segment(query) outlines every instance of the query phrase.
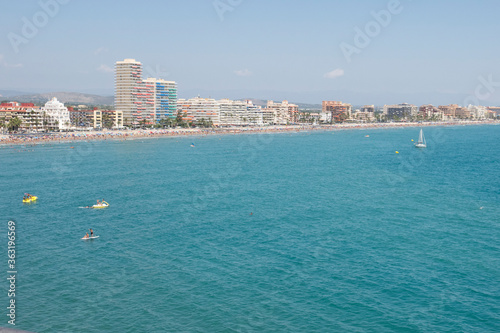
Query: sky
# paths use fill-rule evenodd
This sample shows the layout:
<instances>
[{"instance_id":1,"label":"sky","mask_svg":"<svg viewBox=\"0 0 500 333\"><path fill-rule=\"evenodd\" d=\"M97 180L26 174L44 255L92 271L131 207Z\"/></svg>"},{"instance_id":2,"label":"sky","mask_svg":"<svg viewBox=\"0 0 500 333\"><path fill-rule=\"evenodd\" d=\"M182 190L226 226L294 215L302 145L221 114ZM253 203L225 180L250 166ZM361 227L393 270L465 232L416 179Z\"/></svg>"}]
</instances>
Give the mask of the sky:
<instances>
[{"instance_id":1,"label":"sky","mask_svg":"<svg viewBox=\"0 0 500 333\"><path fill-rule=\"evenodd\" d=\"M178 97L249 98L281 100L286 99L292 102L320 104L322 100L343 101L354 105L410 103L418 104L500 105L500 21L497 17L500 10L500 1L430 0L187 0L116 1L102 0L3 1L0 16L0 90L11 90L36 93L62 91L114 95L114 63L130 57L143 63L144 75L178 82Z\"/></svg>"}]
</instances>

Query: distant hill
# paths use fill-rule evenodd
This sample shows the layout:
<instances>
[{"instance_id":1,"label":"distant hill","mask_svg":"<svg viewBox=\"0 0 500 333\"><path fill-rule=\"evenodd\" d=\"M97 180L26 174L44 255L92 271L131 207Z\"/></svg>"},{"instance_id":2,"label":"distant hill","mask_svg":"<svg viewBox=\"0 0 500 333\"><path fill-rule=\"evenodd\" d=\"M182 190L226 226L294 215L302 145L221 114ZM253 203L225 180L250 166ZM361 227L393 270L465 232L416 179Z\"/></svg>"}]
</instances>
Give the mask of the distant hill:
<instances>
[{"instance_id":1,"label":"distant hill","mask_svg":"<svg viewBox=\"0 0 500 333\"><path fill-rule=\"evenodd\" d=\"M15 96L19 95L26 94L26 92L10 90L0 90L0 99L3 100L10 99L11 96Z\"/></svg>"},{"instance_id":2,"label":"distant hill","mask_svg":"<svg viewBox=\"0 0 500 333\"><path fill-rule=\"evenodd\" d=\"M7 99L14 101L23 102L43 103L42 104L55 97L61 102L67 104L75 104L98 105L113 105L114 101L114 96L103 96L71 92L52 92L50 93L32 94L28 94L13 96L9 96Z\"/></svg>"},{"instance_id":3,"label":"distant hill","mask_svg":"<svg viewBox=\"0 0 500 333\"><path fill-rule=\"evenodd\" d=\"M320 110L322 109L322 105L321 104L317 104L301 103L293 103L298 105L300 110L306 109L307 110Z\"/></svg>"}]
</instances>

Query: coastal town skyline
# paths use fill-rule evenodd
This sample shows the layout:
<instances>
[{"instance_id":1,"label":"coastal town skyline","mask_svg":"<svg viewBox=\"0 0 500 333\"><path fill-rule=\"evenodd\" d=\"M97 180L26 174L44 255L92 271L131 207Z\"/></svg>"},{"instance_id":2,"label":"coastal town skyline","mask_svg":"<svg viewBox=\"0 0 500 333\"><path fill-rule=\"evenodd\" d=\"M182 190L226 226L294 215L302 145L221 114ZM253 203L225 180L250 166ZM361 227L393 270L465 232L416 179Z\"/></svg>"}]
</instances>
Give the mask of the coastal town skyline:
<instances>
[{"instance_id":1,"label":"coastal town skyline","mask_svg":"<svg viewBox=\"0 0 500 333\"><path fill-rule=\"evenodd\" d=\"M178 98L177 82L151 77L143 78L143 64L135 59L128 58L116 62L114 67L115 75L115 86L114 107L109 108L89 107L82 105L67 107L54 97L41 107L32 103L21 103L17 101L2 101L0 105L0 128L7 128L9 132L20 130L29 132L75 130L139 128L177 128L249 126L256 127L282 125L312 124L369 123L402 122L452 122L465 120L482 121L490 121L499 118L500 107L493 106L487 107L475 104L479 102L478 96L471 96L464 100L470 104L463 106L456 104L434 106L430 103L419 106L407 103L384 104L383 108L368 104L354 109L351 103L323 99L320 112L301 111L299 106L284 100L277 103L269 99L264 106L254 104L252 100L240 100L204 98L200 96L188 99Z\"/></svg>"},{"instance_id":2,"label":"coastal town skyline","mask_svg":"<svg viewBox=\"0 0 500 333\"><path fill-rule=\"evenodd\" d=\"M344 100L356 105L409 103L418 104L500 105L500 75L492 55L498 54L498 44L488 43L499 29L494 14L498 4L492 1L483 2L481 6L445 1L435 4L428 1L364 1L346 4L333 1L318 1L311 3L296 1L266 3L258 1L168 2L156 3L154 11L152 6L134 7L135 23L129 27L123 17L132 16L132 9L123 6L126 15L116 18L111 15L112 7L90 1L83 4L75 1L47 0L5 4L10 15L1 23L4 34L0 56L0 75L4 78L0 89L34 93L65 91L113 95L113 65L116 60L128 57L139 59L145 64L144 75L179 82L180 99L199 95L214 98L288 100L298 103L318 103L323 100ZM481 103L463 103L474 97ZM160 15L167 11L172 14L166 19ZM98 31L107 31L103 37Z\"/></svg>"}]
</instances>

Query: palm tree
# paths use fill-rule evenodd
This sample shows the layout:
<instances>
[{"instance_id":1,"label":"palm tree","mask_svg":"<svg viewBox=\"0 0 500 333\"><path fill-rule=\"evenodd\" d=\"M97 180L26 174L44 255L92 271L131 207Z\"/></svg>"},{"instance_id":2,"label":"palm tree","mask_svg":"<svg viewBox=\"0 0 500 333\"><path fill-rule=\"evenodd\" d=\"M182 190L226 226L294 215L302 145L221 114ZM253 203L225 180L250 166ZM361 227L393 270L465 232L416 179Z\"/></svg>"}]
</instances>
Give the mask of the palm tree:
<instances>
[{"instance_id":1,"label":"palm tree","mask_svg":"<svg viewBox=\"0 0 500 333\"><path fill-rule=\"evenodd\" d=\"M103 127L108 128L112 128L114 124L114 122L110 115L107 113L103 113L102 118Z\"/></svg>"},{"instance_id":2,"label":"palm tree","mask_svg":"<svg viewBox=\"0 0 500 333\"><path fill-rule=\"evenodd\" d=\"M38 132L38 130L39 122L38 117L35 117L34 123L35 125L35 131Z\"/></svg>"},{"instance_id":3,"label":"palm tree","mask_svg":"<svg viewBox=\"0 0 500 333\"><path fill-rule=\"evenodd\" d=\"M348 117L346 113L344 112L342 112L338 117L338 122L342 122L341 123L345 121Z\"/></svg>"},{"instance_id":4,"label":"palm tree","mask_svg":"<svg viewBox=\"0 0 500 333\"><path fill-rule=\"evenodd\" d=\"M11 118L8 124L9 131L15 131L21 126L22 122L22 120L17 117L13 117L15 118Z\"/></svg>"},{"instance_id":5,"label":"palm tree","mask_svg":"<svg viewBox=\"0 0 500 333\"><path fill-rule=\"evenodd\" d=\"M0 119L0 127L2 130L3 133L3 128L6 127L5 122L5 118L1 118L3 119Z\"/></svg>"},{"instance_id":6,"label":"palm tree","mask_svg":"<svg viewBox=\"0 0 500 333\"><path fill-rule=\"evenodd\" d=\"M42 116L42 121L44 132L47 132L48 119L45 111L43 111Z\"/></svg>"},{"instance_id":7,"label":"palm tree","mask_svg":"<svg viewBox=\"0 0 500 333\"><path fill-rule=\"evenodd\" d=\"M177 115L175 121L176 119L176 125L178 126L182 126L183 122L184 123L182 115L182 111L178 111Z\"/></svg>"},{"instance_id":8,"label":"palm tree","mask_svg":"<svg viewBox=\"0 0 500 333\"><path fill-rule=\"evenodd\" d=\"M127 127L130 127L130 118L128 117L124 117L123 121L125 126L126 123Z\"/></svg>"},{"instance_id":9,"label":"palm tree","mask_svg":"<svg viewBox=\"0 0 500 333\"><path fill-rule=\"evenodd\" d=\"M33 124L33 118L35 113L32 109L29 114L29 128L31 133L31 129Z\"/></svg>"}]
</instances>

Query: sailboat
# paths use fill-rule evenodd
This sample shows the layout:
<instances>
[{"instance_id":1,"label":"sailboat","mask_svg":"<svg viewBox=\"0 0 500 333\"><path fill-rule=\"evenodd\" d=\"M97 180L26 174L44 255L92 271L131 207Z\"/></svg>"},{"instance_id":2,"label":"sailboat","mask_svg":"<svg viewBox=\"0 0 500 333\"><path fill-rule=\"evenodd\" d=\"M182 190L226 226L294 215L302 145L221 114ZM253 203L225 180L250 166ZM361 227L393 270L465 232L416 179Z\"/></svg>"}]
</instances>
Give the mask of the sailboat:
<instances>
[{"instance_id":1,"label":"sailboat","mask_svg":"<svg viewBox=\"0 0 500 333\"><path fill-rule=\"evenodd\" d=\"M423 134L423 130L421 128L418 141L415 145L415 147L420 148L427 148L425 138Z\"/></svg>"}]
</instances>

